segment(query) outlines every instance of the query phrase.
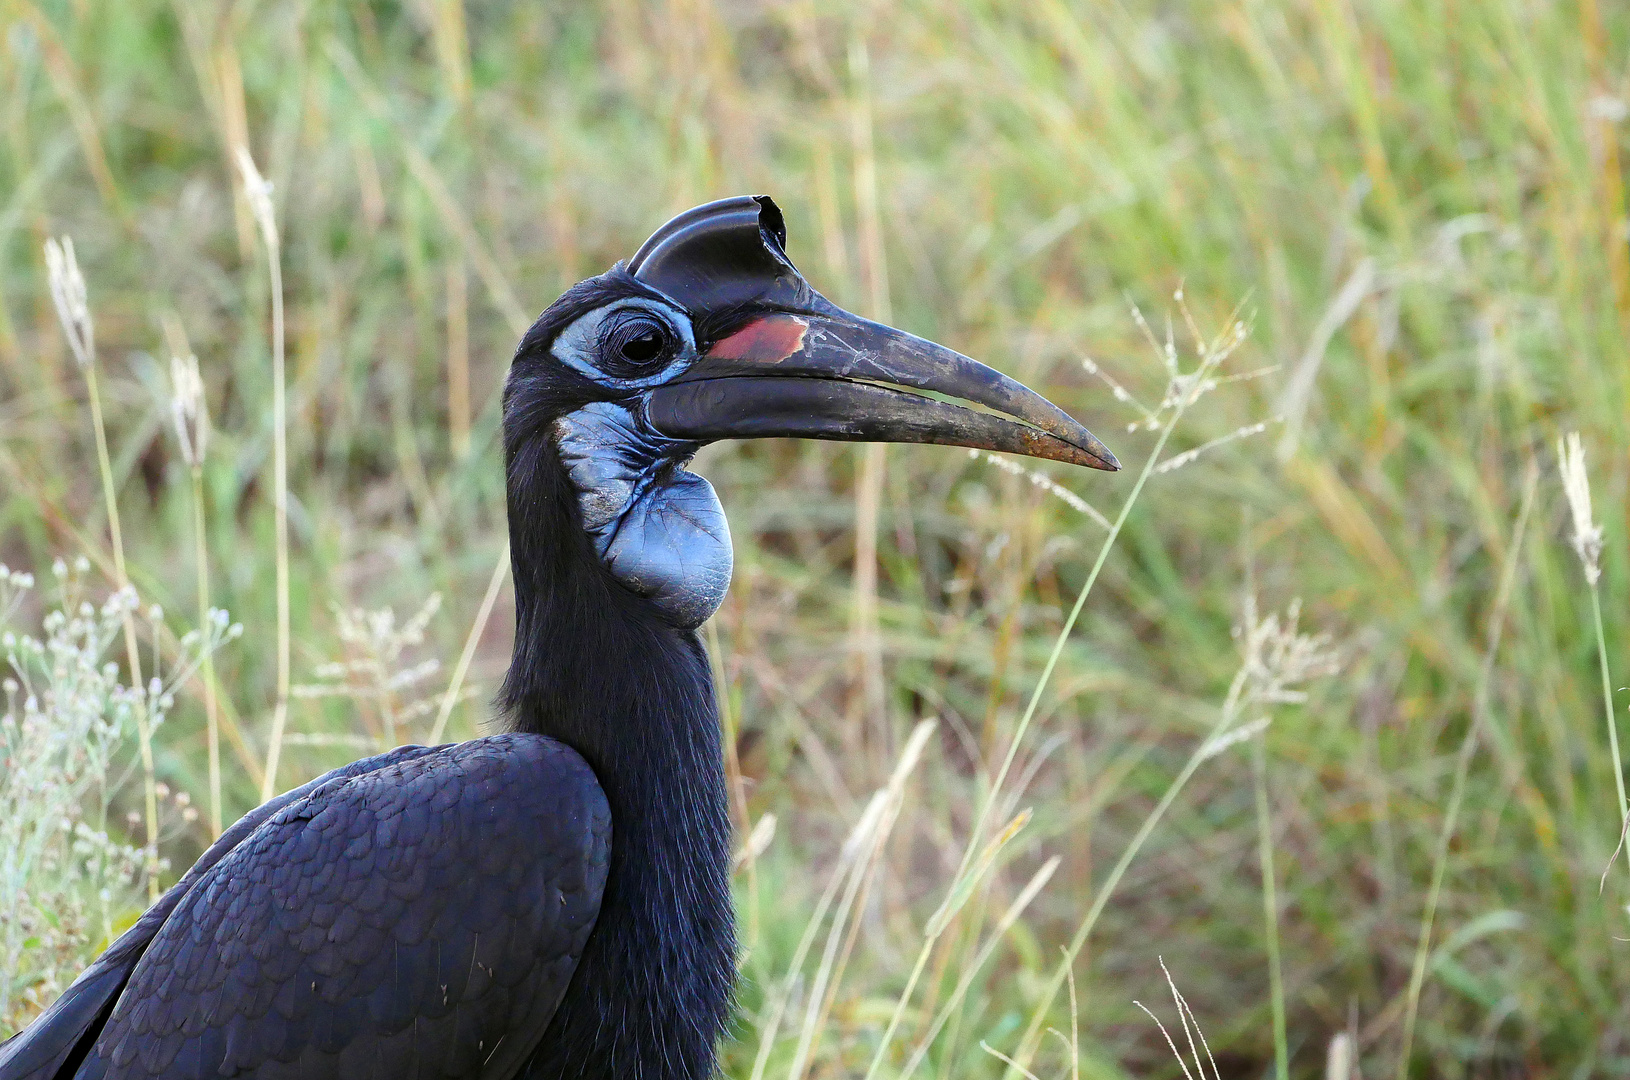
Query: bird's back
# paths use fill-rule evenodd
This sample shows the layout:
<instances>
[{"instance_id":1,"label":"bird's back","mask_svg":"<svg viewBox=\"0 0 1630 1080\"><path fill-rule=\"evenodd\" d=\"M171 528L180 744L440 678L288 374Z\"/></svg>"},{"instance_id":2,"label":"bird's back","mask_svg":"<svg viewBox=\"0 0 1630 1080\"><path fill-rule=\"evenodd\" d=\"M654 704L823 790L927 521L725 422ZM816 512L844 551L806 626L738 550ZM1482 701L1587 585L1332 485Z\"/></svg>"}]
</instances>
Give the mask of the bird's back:
<instances>
[{"instance_id":1,"label":"bird's back","mask_svg":"<svg viewBox=\"0 0 1630 1080\"><path fill-rule=\"evenodd\" d=\"M76 982L53 1009L0 1050L0 1080L82 1077L393 1077L502 1078L513 1075L548 1025L595 923L609 859L610 817L603 792L583 759L559 742L535 735L507 734L439 748L406 748L332 773L236 825L174 891Z\"/></svg>"}]
</instances>

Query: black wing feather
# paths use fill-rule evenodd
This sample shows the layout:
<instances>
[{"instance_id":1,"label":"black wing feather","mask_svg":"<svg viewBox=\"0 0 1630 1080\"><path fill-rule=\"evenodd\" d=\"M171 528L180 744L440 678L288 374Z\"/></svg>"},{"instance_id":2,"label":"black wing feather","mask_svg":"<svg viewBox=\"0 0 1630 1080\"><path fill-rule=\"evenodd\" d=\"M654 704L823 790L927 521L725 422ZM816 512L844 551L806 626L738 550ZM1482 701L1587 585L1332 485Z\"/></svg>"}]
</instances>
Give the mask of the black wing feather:
<instances>
[{"instance_id":1,"label":"black wing feather","mask_svg":"<svg viewBox=\"0 0 1630 1080\"><path fill-rule=\"evenodd\" d=\"M344 766L262 804L231 825L177 883L150 908L49 1007L26 1029L0 1045L0 1080L49 1080L60 1072L69 1075L86 1053L137 962L181 899L205 873L279 810L330 782L359 775L431 752L436 748L407 746Z\"/></svg>"},{"instance_id":2,"label":"black wing feather","mask_svg":"<svg viewBox=\"0 0 1630 1080\"><path fill-rule=\"evenodd\" d=\"M502 1078L512 1076L544 1031L570 979L596 917L609 857L610 813L593 773L574 751L543 737L511 733L405 756L370 770L321 782L268 816L179 897L142 955L76 1076L84 1078L189 1080L220 1076L314 1080L321 1078Z\"/></svg>"}]
</instances>

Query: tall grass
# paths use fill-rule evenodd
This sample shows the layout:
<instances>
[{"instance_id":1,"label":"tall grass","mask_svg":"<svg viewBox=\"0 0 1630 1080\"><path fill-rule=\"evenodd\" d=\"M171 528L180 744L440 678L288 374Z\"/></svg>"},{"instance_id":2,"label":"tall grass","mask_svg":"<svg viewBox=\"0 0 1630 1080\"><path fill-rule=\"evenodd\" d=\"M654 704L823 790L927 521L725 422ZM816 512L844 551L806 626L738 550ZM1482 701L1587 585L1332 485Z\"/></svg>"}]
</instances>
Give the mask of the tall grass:
<instances>
[{"instance_id":1,"label":"tall grass","mask_svg":"<svg viewBox=\"0 0 1630 1080\"><path fill-rule=\"evenodd\" d=\"M1624 642L1630 302L1621 165L1630 10L1607 4L1194 0L734 4L708 0L570 6L17 0L0 17L0 562L32 568L84 555L102 597L118 583L115 512L131 585L169 613L220 604L245 622L246 638L188 677L151 745L153 785L205 799L217 759L222 817L385 742L480 733L511 638L497 392L517 334L561 288L626 256L666 214L722 193L769 191L787 211L793 258L833 300L946 342L1039 387L1148 471L1110 477L935 449L753 443L709 447L698 460L731 514L738 575L710 633L729 723L733 813L743 831L740 1021L725 1060L732 1077L1174 1075L1166 1042L1133 1003L1163 992L1162 955L1225 1074L1493 1075L1630 1073L1630 877L1603 874L1623 824L1616 739ZM1339 642L1340 669L1308 681L1306 700L1241 705L1242 594ZM99 384L93 397L56 321L42 243L67 233L92 286ZM1528 465L1551 477L1557 436L1576 429L1590 454L1598 581L1582 581L1564 486L1539 481L1518 543ZM185 326L214 423L197 472L169 433L169 318ZM107 843L144 846L145 789L136 738L116 749ZM1250 332L1174 427L1194 361L1186 310L1204 337ZM275 187L278 259L270 263L237 156L243 147ZM172 869L194 858L212 831L205 819L155 830ZM379 613L419 611L444 596L411 643ZM901 753L924 718L939 722L896 785ZM112 504L103 497L92 409L101 409ZM1251 575L1234 553L1242 513L1250 525ZM282 386L268 314L282 298ZM214 756L204 687L219 686Z\"/></svg>"}]
</instances>

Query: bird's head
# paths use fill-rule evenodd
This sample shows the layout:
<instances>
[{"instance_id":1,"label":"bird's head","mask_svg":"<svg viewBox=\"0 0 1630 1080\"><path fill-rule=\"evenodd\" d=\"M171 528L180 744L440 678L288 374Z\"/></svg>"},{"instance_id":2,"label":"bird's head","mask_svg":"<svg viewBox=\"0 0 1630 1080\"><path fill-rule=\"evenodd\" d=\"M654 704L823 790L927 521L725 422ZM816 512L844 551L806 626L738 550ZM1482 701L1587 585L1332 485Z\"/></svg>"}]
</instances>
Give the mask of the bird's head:
<instances>
[{"instance_id":1,"label":"bird's head","mask_svg":"<svg viewBox=\"0 0 1630 1080\"><path fill-rule=\"evenodd\" d=\"M537 449L551 446L575 495L580 524L608 572L678 627L695 628L716 610L729 583L733 553L724 514L709 483L684 468L701 445L726 438L795 437L836 440L933 443L1009 452L1109 470L1120 468L1113 454L1089 431L1047 400L1001 373L945 347L848 313L815 292L786 256L782 214L768 197L738 197L701 205L668 221L624 265L574 286L542 314L518 347L505 391L504 428L512 502Z\"/></svg>"}]
</instances>

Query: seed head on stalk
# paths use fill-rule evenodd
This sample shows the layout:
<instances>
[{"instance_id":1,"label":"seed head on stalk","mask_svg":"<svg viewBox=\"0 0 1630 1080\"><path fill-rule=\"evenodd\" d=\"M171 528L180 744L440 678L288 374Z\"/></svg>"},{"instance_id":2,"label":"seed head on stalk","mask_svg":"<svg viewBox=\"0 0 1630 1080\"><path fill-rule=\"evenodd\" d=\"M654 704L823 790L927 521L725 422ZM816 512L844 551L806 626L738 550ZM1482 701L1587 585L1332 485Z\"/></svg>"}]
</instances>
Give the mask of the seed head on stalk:
<instances>
[{"instance_id":1,"label":"seed head on stalk","mask_svg":"<svg viewBox=\"0 0 1630 1080\"><path fill-rule=\"evenodd\" d=\"M204 407L204 390L196 356L189 353L186 357L173 356L171 360L172 397L171 413L183 459L191 469L202 467L205 456L209 431L208 417Z\"/></svg>"},{"instance_id":2,"label":"seed head on stalk","mask_svg":"<svg viewBox=\"0 0 1630 1080\"><path fill-rule=\"evenodd\" d=\"M1593 521L1589 476L1585 466L1585 453L1579 432L1571 432L1558 442L1559 466L1565 494L1571 510L1574 530L1572 543L1583 565L1587 583L1594 587L1600 579L1600 556L1603 544L1603 529Z\"/></svg>"},{"instance_id":3,"label":"seed head on stalk","mask_svg":"<svg viewBox=\"0 0 1630 1080\"><path fill-rule=\"evenodd\" d=\"M85 281L77 262L71 237L47 238L45 249L50 290L67 341L86 382L113 557L116 583L121 592L129 590L116 492L101 407L95 356L95 337ZM140 742L145 791L149 902L155 902L159 897L157 839L158 826L155 771L151 742L151 728L146 710L137 705L135 713ZM131 688L140 695L143 683L134 625L128 616L122 620Z\"/></svg>"},{"instance_id":4,"label":"seed head on stalk","mask_svg":"<svg viewBox=\"0 0 1630 1080\"><path fill-rule=\"evenodd\" d=\"M44 244L51 295L71 350L80 369L88 369L93 363L95 342L93 321L89 309L85 282L76 260L72 237L63 236L60 241L49 237Z\"/></svg>"}]
</instances>

